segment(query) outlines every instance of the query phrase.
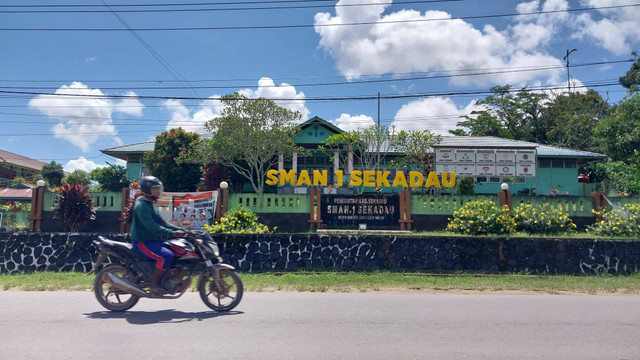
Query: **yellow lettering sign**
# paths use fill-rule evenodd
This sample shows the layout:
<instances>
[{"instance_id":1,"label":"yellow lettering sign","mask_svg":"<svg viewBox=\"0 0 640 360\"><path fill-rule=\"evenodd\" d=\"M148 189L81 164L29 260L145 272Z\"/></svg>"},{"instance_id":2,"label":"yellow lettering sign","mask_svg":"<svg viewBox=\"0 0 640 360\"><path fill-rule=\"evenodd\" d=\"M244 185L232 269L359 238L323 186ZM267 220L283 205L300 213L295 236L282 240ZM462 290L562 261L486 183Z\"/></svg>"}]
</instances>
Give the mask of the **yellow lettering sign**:
<instances>
[{"instance_id":1,"label":"yellow lettering sign","mask_svg":"<svg viewBox=\"0 0 640 360\"><path fill-rule=\"evenodd\" d=\"M415 171L410 171L407 178L404 171L397 171L392 183L389 182L390 171L354 170L349 177L349 186L382 187L402 187L406 188L411 187L435 187L439 188L443 186L448 188L455 187L456 172L442 172L442 183L435 172L429 172L425 181L424 176L421 172ZM313 170L313 174L311 177L308 170L301 170L298 177L295 170L267 170L265 183L268 185L313 186L328 186L328 170ZM343 170L336 170L334 179L336 186L340 187L344 185L344 174Z\"/></svg>"}]
</instances>

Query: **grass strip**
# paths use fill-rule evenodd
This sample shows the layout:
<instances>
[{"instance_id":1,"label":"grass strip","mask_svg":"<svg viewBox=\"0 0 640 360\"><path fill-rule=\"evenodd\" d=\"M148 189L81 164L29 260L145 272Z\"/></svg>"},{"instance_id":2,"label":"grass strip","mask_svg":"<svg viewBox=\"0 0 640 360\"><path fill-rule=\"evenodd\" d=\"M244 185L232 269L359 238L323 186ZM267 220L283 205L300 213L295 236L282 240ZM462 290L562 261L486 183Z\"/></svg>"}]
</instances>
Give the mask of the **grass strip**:
<instances>
[{"instance_id":1,"label":"grass strip","mask_svg":"<svg viewBox=\"0 0 640 360\"><path fill-rule=\"evenodd\" d=\"M246 291L255 292L282 291L333 292L366 292L370 291L401 292L476 291L489 292L504 291L554 293L570 292L590 294L607 293L640 294L640 274L577 276L566 275L490 274L456 274L406 273L382 271L368 273L352 272L240 273ZM38 272L29 274L0 274L0 290L33 291L91 291L95 275L72 272Z\"/></svg>"}]
</instances>

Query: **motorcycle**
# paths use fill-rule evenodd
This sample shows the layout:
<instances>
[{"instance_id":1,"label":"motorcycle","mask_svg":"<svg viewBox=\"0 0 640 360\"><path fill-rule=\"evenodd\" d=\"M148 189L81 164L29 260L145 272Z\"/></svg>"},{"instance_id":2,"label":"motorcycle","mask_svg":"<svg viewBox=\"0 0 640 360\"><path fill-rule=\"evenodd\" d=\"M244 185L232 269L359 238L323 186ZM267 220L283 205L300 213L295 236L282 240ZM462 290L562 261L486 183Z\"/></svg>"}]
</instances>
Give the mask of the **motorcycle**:
<instances>
[{"instance_id":1,"label":"motorcycle","mask_svg":"<svg viewBox=\"0 0 640 360\"><path fill-rule=\"evenodd\" d=\"M130 309L142 298L176 299L183 295L191 286L193 276L199 276L196 287L203 302L210 308L219 312L232 310L240 303L243 293L243 284L234 267L224 263L217 245L207 231L187 231L185 238L172 239L164 242L163 246L174 252L174 261L159 284L167 291L163 294L156 294L149 290L156 262L135 252L132 244L110 240L101 236L92 242L100 254L89 274L94 273L109 257L111 262L98 271L94 283L94 293L99 303L108 310L120 312Z\"/></svg>"}]
</instances>

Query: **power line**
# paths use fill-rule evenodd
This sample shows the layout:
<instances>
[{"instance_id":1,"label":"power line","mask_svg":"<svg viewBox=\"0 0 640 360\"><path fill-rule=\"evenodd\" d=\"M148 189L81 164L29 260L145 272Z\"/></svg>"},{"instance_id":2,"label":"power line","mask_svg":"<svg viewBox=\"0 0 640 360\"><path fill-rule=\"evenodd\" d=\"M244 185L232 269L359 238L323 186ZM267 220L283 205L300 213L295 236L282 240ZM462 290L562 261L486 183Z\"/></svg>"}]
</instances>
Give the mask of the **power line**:
<instances>
[{"instance_id":1,"label":"power line","mask_svg":"<svg viewBox=\"0 0 640 360\"><path fill-rule=\"evenodd\" d=\"M396 76L395 80L403 81L404 78L397 78L397 76L417 76L423 74L443 74L425 76L425 78L434 77L432 78L451 77L470 76L479 72L493 72L497 71L512 72L547 70L552 70L558 68L564 67L564 65L553 64L540 67L502 67L467 69L437 70L431 71L395 72L391 76ZM173 83L180 81L167 79L127 80L95 79L77 79L76 81L84 83ZM298 87L307 86L317 86L343 84L348 85L365 83L367 80L358 80L354 81L336 81L324 83L287 83L287 85ZM332 79L338 78L343 79L343 76L330 75L332 76L305 76L291 77L269 78L275 82L282 82L286 80ZM69 79L49 80L2 79L0 79L0 83L4 82L13 83L64 83L70 81ZM188 79L188 83L224 82L243 81L255 81L255 78L221 78L219 79ZM573 65L573 67L581 67L601 65L608 65L622 63L630 63L636 61L633 59L626 59L622 60L617 60L585 63ZM358 77L362 78L375 78L387 76L386 72L376 74L363 74ZM255 83L248 85L238 85L218 86L218 88L239 88L254 87ZM121 89L126 89L131 90L140 89L143 87L129 87L125 88L109 87L101 87L101 89L110 89L114 90ZM262 87L281 87L281 85L274 85ZM160 89L166 89L166 87L157 87ZM374 82L378 80L371 80L368 82ZM46 89L46 88L35 87L33 88Z\"/></svg>"},{"instance_id":2,"label":"power line","mask_svg":"<svg viewBox=\"0 0 640 360\"><path fill-rule=\"evenodd\" d=\"M139 35L136 31L131 28L125 20L112 10L105 0L101 0L102 2L113 14L130 32L143 46L182 86L182 88L189 90L196 96L198 96L198 94L177 70L176 70Z\"/></svg>"},{"instance_id":3,"label":"power line","mask_svg":"<svg viewBox=\"0 0 640 360\"><path fill-rule=\"evenodd\" d=\"M562 69L566 66L561 64L545 66L516 68L505 68L493 70L466 70L469 72L461 72L465 70L453 70L447 71L451 74L420 76L401 78L366 80L345 81L335 82L310 83L286 84L297 88L325 86L374 84L383 83L425 80L462 77L494 75L498 74L540 71L545 71ZM100 90L169 90L182 89L182 87L163 86L165 87L153 86L141 87L101 87ZM222 86L193 86L194 89L221 89L244 88L250 88L255 86L255 84L234 84ZM578 64L573 65L574 68L634 62L630 59L625 60L605 61ZM58 88L53 87L35 86L0 86L0 89L15 90L57 90ZM260 86L263 88L279 88L283 85L277 85ZM6 80L0 80L1 83Z\"/></svg>"},{"instance_id":4,"label":"power line","mask_svg":"<svg viewBox=\"0 0 640 360\"><path fill-rule=\"evenodd\" d=\"M176 100L196 100L201 101L206 100L210 101L221 100L223 97L195 97L173 96L125 95L101 95L79 94L56 94L40 92L0 90L0 94L39 95L54 97L81 98L102 99L146 99L167 100L171 99ZM241 100L254 101L264 99L275 101L290 101L294 102L307 101L311 102L316 101L335 101L358 100L373 100L377 99L377 95L359 95L355 96L332 96L300 98L244 98ZM414 98L440 96L479 95L487 94L490 90L471 90L444 92L432 92L416 94L407 94L387 95L381 96L381 99L393 99ZM556 90L560 88L556 85L548 86L529 87L528 90L535 91ZM618 81L608 83L592 85L591 87L597 87L619 85ZM588 86L582 85L583 88Z\"/></svg>"},{"instance_id":5,"label":"power line","mask_svg":"<svg viewBox=\"0 0 640 360\"><path fill-rule=\"evenodd\" d=\"M220 2L199 2L195 3L191 2L175 3L148 3L126 4L115 4L111 7L123 8L140 7L167 7L190 6L211 6L230 5L265 4L307 3L319 3L324 2L335 3L335 0L261 0L259 1L242 1ZM92 4L40 4L36 5L32 4L20 5L2 5L2 7L13 8L66 8L85 7L89 8L98 7L102 7L102 5ZM420 2L431 3L454 2L467 1L465 0L422 0Z\"/></svg>"},{"instance_id":6,"label":"power line","mask_svg":"<svg viewBox=\"0 0 640 360\"><path fill-rule=\"evenodd\" d=\"M120 13L156 13L179 12L213 12L236 11L277 10L309 9L316 8L364 7L369 6L377 6L390 4L388 2L368 3L344 4L306 5L280 6L264 6L220 8L203 8L197 6L218 6L260 4L295 3L301 3L300 1L277 1L257 2L254 1L250 2L225 3L179 4L166 5L162 4L142 5L138 4L110 5L112 7L127 7L124 9L116 9L112 11ZM39 9L37 10L0 10L0 13L17 14L27 14L52 13L56 14L65 13L108 13L112 10L46 10ZM412 1L397 1L392 4L394 5L419 4L461 2L466 0L416 0ZM164 9L130 9L130 7L167 7L170 6L196 6L196 8ZM82 7L91 8L100 7L100 5L66 5L66 7ZM52 5L39 5L38 8L58 8L65 5L56 6ZM10 7L25 7L27 6L14 5ZM303 3L307 3L310 1L305 1Z\"/></svg>"},{"instance_id":7,"label":"power line","mask_svg":"<svg viewBox=\"0 0 640 360\"><path fill-rule=\"evenodd\" d=\"M466 16L454 18L451 17L405 20L373 21L363 22L320 24L269 25L243 26L194 27L152 28L136 28L131 30L139 31L207 31L230 30L258 30L291 29L325 27L356 26L407 23L417 23L426 22L483 19L509 17L535 16L539 15L559 13L584 12L588 11L601 10L620 9L640 6L640 4L628 4L626 5L618 5L558 10L553 10L530 12L486 15ZM129 31L128 29L114 28L0 28L0 31L41 31L64 32L76 31L79 32L114 32Z\"/></svg>"}]
</instances>

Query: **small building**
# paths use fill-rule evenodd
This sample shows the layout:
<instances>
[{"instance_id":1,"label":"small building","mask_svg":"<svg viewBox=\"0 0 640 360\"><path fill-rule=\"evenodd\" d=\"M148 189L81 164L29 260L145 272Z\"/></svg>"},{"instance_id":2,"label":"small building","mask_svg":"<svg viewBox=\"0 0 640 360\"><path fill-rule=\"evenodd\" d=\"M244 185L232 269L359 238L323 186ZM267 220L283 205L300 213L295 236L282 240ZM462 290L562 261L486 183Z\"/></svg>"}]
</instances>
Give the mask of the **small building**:
<instances>
[{"instance_id":1,"label":"small building","mask_svg":"<svg viewBox=\"0 0 640 360\"><path fill-rule=\"evenodd\" d=\"M443 136L441 142L434 146L431 156L433 162L432 169L439 174L443 171L456 173L457 177L472 177L476 185L477 194L494 194L500 190L501 183L507 183L513 193L533 195L588 195L589 189L579 182L579 167L591 161L605 160L606 156L602 154L556 147L529 142L491 137L473 137ZM311 174L315 170L327 170L330 181L335 183L335 171L342 170L346 176L354 170L361 170L362 166L353 160L352 150L330 153L318 150L318 146L324 144L331 136L343 132L337 127L317 116L300 125L300 131L294 137L294 142L309 152L303 157L295 153L289 162L281 158L278 165L278 170L294 170L298 173L304 169ZM100 150L106 154L127 161L127 176L130 181L149 174L149 170L142 161L142 157L145 152L153 150L154 141L150 141ZM307 187L285 186L268 187L266 191L286 193L307 193ZM384 162L380 165L380 169L391 172L390 179L396 172L405 170L391 166L391 160L400 155L396 153L388 153ZM344 187L335 190L344 193L354 192L353 188ZM376 188L363 188L364 192L376 192ZM388 188L381 190L388 193L399 189ZM325 192L334 190L333 186L328 186Z\"/></svg>"},{"instance_id":2,"label":"small building","mask_svg":"<svg viewBox=\"0 0 640 360\"><path fill-rule=\"evenodd\" d=\"M32 180L36 175L40 174L43 166L48 164L47 163L3 150L0 150L0 187L6 187L10 186L13 180L20 177L24 178L27 180Z\"/></svg>"}]
</instances>

